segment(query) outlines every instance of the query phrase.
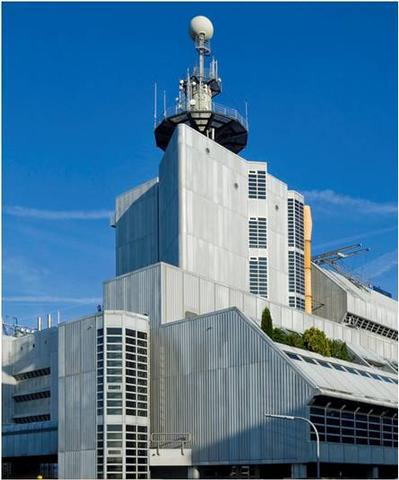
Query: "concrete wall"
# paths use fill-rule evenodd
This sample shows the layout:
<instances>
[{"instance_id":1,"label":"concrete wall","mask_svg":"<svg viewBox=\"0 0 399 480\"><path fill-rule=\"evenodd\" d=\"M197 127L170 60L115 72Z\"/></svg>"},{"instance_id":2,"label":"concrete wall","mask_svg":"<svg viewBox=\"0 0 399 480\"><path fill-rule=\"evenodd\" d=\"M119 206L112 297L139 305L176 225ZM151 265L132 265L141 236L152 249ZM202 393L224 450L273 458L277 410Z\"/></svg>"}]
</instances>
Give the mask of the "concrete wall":
<instances>
[{"instance_id":1,"label":"concrete wall","mask_svg":"<svg viewBox=\"0 0 399 480\"><path fill-rule=\"evenodd\" d=\"M58 328L59 342L59 410L58 448L59 478L96 478L96 354L96 324L102 321L102 316L98 315L71 322L60 324Z\"/></svg>"},{"instance_id":2,"label":"concrete wall","mask_svg":"<svg viewBox=\"0 0 399 480\"><path fill-rule=\"evenodd\" d=\"M347 311L347 295L344 289L323 273L321 269L313 265L312 268L312 286L313 304L315 311L319 316L338 322L342 321Z\"/></svg>"}]
</instances>

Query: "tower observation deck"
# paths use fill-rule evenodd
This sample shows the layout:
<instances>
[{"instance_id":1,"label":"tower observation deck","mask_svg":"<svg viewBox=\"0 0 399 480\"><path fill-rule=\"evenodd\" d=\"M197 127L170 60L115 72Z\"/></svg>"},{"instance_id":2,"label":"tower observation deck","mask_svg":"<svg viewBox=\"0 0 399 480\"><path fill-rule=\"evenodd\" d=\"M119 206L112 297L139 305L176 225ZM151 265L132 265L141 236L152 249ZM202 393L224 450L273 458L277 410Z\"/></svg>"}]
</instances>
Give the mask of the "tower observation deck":
<instances>
[{"instance_id":1,"label":"tower observation deck","mask_svg":"<svg viewBox=\"0 0 399 480\"><path fill-rule=\"evenodd\" d=\"M213 26L208 17L198 16L191 19L189 33L194 42L198 55L198 65L187 71L186 78L179 80L179 94L176 100L176 104L170 108L166 109L161 117L156 119L155 136L157 146L165 151L177 125L182 123L186 124L222 145L234 153L240 152L247 145L248 131L248 122L237 110L214 103L213 98L221 93L221 80L218 74L218 65L216 60L212 59L208 67L205 66L205 58L210 55L210 40L213 36L214 31Z\"/></svg>"}]
</instances>

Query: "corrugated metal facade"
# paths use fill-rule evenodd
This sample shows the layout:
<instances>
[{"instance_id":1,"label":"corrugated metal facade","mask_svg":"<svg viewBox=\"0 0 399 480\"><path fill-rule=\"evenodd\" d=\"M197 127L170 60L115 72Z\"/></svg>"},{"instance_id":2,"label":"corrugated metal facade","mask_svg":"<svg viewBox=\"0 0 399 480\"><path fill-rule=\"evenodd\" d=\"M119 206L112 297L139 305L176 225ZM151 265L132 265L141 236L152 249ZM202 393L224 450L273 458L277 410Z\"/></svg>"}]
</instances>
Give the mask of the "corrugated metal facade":
<instances>
[{"instance_id":1,"label":"corrugated metal facade","mask_svg":"<svg viewBox=\"0 0 399 480\"><path fill-rule=\"evenodd\" d=\"M95 462L96 440L96 324L103 317L99 315L68 323L61 324L58 329L59 333L59 427L58 431L59 445L58 453L60 478L96 478ZM94 460L90 463L86 462L88 457Z\"/></svg>"},{"instance_id":2,"label":"corrugated metal facade","mask_svg":"<svg viewBox=\"0 0 399 480\"><path fill-rule=\"evenodd\" d=\"M312 396L313 388L281 354L250 320L246 319L238 310L233 309L163 326L159 330L159 345L155 353L159 360L152 373L154 381L154 396L159 399L153 410L153 431L190 432L193 436L193 462L198 465L209 464L289 462L300 463L310 460L312 453L310 443L297 440L306 437L307 427L300 424L282 423L266 420L264 412L298 415L306 415L306 404Z\"/></svg>"},{"instance_id":3,"label":"corrugated metal facade","mask_svg":"<svg viewBox=\"0 0 399 480\"><path fill-rule=\"evenodd\" d=\"M234 306L256 321L260 323L262 312L267 305L270 309L274 324L292 330L300 332L314 326L324 331L328 337L339 339L354 344L360 345L367 350L375 353L388 360L397 360L398 345L396 341L366 331L351 328L324 318L268 301L264 299L241 290L234 289L222 284L207 280L199 276L168 264L160 263L117 278L104 284L104 304L106 309L120 309L149 315L152 327L160 324L183 319L193 314L203 314Z\"/></svg>"},{"instance_id":4,"label":"corrugated metal facade","mask_svg":"<svg viewBox=\"0 0 399 480\"><path fill-rule=\"evenodd\" d=\"M159 331L156 366L152 373L154 381L154 395L158 400L153 409L152 425L153 431L166 432L190 432L193 436L193 463L197 465L218 464L306 463L315 461L315 442L310 441L308 426L301 422L292 422L264 418L264 412L308 417L307 403L318 390L310 377L305 378L295 364L283 354L273 344L254 323L235 308L162 326ZM321 443L321 461L328 462L379 464L396 464L396 449L361 445Z\"/></svg>"},{"instance_id":5,"label":"corrugated metal facade","mask_svg":"<svg viewBox=\"0 0 399 480\"><path fill-rule=\"evenodd\" d=\"M116 220L115 224L116 232L116 271L117 275L121 275L136 270L141 267L150 265L159 261L158 242L158 186L157 179L153 179L117 198L116 205Z\"/></svg>"}]
</instances>

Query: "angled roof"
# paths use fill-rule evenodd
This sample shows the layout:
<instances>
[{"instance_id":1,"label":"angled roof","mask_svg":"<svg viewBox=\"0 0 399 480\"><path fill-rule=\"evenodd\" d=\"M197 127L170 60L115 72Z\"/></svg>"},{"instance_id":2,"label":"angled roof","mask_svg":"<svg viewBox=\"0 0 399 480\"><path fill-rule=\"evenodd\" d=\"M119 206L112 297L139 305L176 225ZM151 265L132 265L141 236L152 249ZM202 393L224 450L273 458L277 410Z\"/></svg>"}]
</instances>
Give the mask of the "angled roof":
<instances>
[{"instance_id":1,"label":"angled roof","mask_svg":"<svg viewBox=\"0 0 399 480\"><path fill-rule=\"evenodd\" d=\"M397 317L398 303L396 300L389 297L369 288L360 288L355 285L345 277L336 272L319 266L313 263L312 266L320 271L346 293L347 301L347 312L388 327L397 330Z\"/></svg>"},{"instance_id":2,"label":"angled roof","mask_svg":"<svg viewBox=\"0 0 399 480\"><path fill-rule=\"evenodd\" d=\"M373 368L344 361L329 357L325 357L315 353L285 345L275 343L295 364L299 369L303 375L316 385L321 394L331 396L349 399L355 401L392 407L396 408L398 404L398 381L396 375Z\"/></svg>"}]
</instances>

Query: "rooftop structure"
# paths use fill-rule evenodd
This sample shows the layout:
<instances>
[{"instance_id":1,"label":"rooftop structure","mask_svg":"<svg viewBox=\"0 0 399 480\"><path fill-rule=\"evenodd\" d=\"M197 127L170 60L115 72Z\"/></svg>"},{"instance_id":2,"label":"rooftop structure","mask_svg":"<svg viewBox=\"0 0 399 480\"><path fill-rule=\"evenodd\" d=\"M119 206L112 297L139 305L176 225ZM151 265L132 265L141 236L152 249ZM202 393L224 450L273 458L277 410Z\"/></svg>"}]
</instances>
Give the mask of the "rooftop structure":
<instances>
[{"instance_id":1,"label":"rooftop structure","mask_svg":"<svg viewBox=\"0 0 399 480\"><path fill-rule=\"evenodd\" d=\"M178 96L174 107L166 110L158 121L155 131L156 145L165 151L177 125L183 123L195 129L235 153L239 152L247 145L248 123L235 109L222 106L214 103L213 98L221 93L221 79L218 74L218 63L213 58L209 67L205 67L205 59L211 53L210 41L213 36L214 29L210 20L202 16L198 16L191 19L189 32L198 54L198 64L191 71L187 70L187 76L180 80Z\"/></svg>"}]
</instances>

